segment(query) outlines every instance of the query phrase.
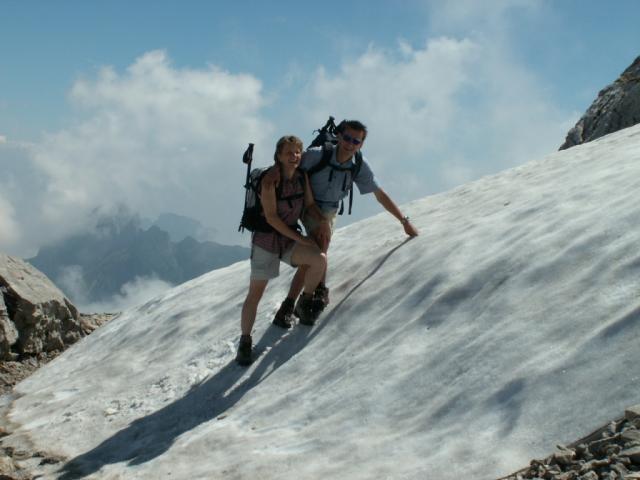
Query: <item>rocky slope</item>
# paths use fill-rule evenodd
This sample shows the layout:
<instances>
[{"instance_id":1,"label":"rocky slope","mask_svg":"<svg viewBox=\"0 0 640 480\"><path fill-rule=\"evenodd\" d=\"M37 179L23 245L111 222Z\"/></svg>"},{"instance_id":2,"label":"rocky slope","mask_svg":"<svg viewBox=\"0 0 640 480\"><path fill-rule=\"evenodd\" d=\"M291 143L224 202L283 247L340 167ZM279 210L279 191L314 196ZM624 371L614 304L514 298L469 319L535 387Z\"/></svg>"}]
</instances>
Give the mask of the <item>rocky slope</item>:
<instances>
[{"instance_id":1,"label":"rocky slope","mask_svg":"<svg viewBox=\"0 0 640 480\"><path fill-rule=\"evenodd\" d=\"M620 76L615 82L600 91L597 98L578 122L568 133L565 141L560 148L560 150L566 149L576 145L591 141L602 136L634 125L640 122L640 57L638 57Z\"/></svg>"},{"instance_id":2,"label":"rocky slope","mask_svg":"<svg viewBox=\"0 0 640 480\"><path fill-rule=\"evenodd\" d=\"M4 437L10 429L4 411L13 400L12 391L14 386L63 352L66 348L113 318L116 314L82 314L46 276L21 259L0 254L0 438ZM28 448L17 449L2 445L0 439L0 479L32 479L31 467L44 463L55 463L60 460Z\"/></svg>"},{"instance_id":3,"label":"rocky slope","mask_svg":"<svg viewBox=\"0 0 640 480\"><path fill-rule=\"evenodd\" d=\"M535 479L558 480L635 480L640 479L640 405L626 409L624 417L613 421L568 446L558 445L558 451L541 460L531 460L530 466L499 480L516 480Z\"/></svg>"}]
</instances>

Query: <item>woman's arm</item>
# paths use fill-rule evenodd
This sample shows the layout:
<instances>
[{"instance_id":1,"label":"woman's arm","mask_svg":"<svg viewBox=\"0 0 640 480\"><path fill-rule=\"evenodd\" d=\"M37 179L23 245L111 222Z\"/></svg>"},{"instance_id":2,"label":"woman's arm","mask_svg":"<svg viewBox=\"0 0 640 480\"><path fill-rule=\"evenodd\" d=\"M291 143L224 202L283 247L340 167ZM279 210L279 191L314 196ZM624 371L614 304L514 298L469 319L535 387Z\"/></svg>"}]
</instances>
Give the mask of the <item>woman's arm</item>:
<instances>
[{"instance_id":1,"label":"woman's arm","mask_svg":"<svg viewBox=\"0 0 640 480\"><path fill-rule=\"evenodd\" d=\"M308 213L312 215L316 220L321 221L326 221L321 211L315 202L307 173L303 172L305 179L304 193L305 207L307 209Z\"/></svg>"},{"instance_id":2,"label":"woman's arm","mask_svg":"<svg viewBox=\"0 0 640 480\"><path fill-rule=\"evenodd\" d=\"M261 184L261 200L266 220L277 232L299 243L307 245L315 245L315 243L310 239L303 236L288 226L277 214L277 205L275 189L275 185L267 181L263 180Z\"/></svg>"},{"instance_id":3,"label":"woman's arm","mask_svg":"<svg viewBox=\"0 0 640 480\"><path fill-rule=\"evenodd\" d=\"M306 178L305 187L305 206L309 214L318 222L318 226L313 235L323 252L327 250L331 234L331 227L325 216L315 202L307 173L303 172Z\"/></svg>"}]
</instances>

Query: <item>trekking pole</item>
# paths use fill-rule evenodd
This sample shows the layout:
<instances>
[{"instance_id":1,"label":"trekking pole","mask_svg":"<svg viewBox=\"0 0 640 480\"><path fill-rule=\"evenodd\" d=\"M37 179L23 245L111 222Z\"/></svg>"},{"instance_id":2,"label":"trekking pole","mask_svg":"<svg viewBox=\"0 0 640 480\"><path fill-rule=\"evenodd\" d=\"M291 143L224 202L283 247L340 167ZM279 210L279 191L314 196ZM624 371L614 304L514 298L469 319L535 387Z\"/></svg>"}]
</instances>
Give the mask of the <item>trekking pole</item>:
<instances>
[{"instance_id":1,"label":"trekking pole","mask_svg":"<svg viewBox=\"0 0 640 480\"><path fill-rule=\"evenodd\" d=\"M250 177L251 166L253 158L252 159L253 154L254 144L250 142L247 148L243 155L242 159L243 163L247 164L247 171L245 184L245 188L248 188Z\"/></svg>"},{"instance_id":2,"label":"trekking pole","mask_svg":"<svg viewBox=\"0 0 640 480\"><path fill-rule=\"evenodd\" d=\"M253 143L249 143L248 147L244 153L243 156L243 163L247 164L251 164L252 160L253 151L254 145Z\"/></svg>"},{"instance_id":3,"label":"trekking pole","mask_svg":"<svg viewBox=\"0 0 640 480\"><path fill-rule=\"evenodd\" d=\"M245 199L244 206L243 215L241 219L238 231L244 231L244 227L243 225L245 212L247 207L247 201L249 196L250 188L250 176L254 144L253 143L249 143L248 147L245 151L242 158L243 163L247 164L247 170L245 184L244 186L245 190Z\"/></svg>"}]
</instances>

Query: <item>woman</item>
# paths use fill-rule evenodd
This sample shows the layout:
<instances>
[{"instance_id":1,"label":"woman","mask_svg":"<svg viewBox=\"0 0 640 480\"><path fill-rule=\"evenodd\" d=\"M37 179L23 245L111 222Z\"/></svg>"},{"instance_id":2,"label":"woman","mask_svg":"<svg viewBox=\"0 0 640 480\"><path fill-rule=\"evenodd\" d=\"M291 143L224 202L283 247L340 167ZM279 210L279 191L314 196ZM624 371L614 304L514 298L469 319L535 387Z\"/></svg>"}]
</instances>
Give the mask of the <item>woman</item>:
<instances>
[{"instance_id":1,"label":"woman","mask_svg":"<svg viewBox=\"0 0 640 480\"><path fill-rule=\"evenodd\" d=\"M258 305L269 280L279 275L279 265L281 261L295 267L300 266L307 266L304 282L304 289L295 312L299 314L301 323L313 325L316 314L313 307L313 294L326 268L326 257L312 239L301 235L295 227L305 208L313 215L321 215L315 204L306 173L298 169L301 160L303 149L302 141L294 136L284 136L277 143L274 159L280 168L281 176L277 193L275 183L264 179L261 184L261 200L266 220L274 230L270 232L255 232L252 237L251 274L249 289L242 308L241 321L241 336L236 361L242 365L252 364L252 342L251 333L255 320ZM291 328L291 317L276 317L274 324L284 328Z\"/></svg>"}]
</instances>

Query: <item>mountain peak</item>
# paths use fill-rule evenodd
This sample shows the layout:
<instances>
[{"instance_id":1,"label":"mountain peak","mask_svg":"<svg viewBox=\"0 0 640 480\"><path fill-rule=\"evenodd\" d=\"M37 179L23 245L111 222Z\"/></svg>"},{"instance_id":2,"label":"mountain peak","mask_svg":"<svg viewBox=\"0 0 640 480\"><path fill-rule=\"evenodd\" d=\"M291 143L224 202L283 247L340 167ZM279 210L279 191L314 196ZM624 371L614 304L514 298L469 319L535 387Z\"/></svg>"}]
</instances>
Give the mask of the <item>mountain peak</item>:
<instances>
[{"instance_id":1,"label":"mountain peak","mask_svg":"<svg viewBox=\"0 0 640 480\"><path fill-rule=\"evenodd\" d=\"M580 144L594 140L602 136L640 123L640 55L613 83L600 91L597 98L577 123L568 133L565 141L559 149L562 150Z\"/></svg>"}]
</instances>

